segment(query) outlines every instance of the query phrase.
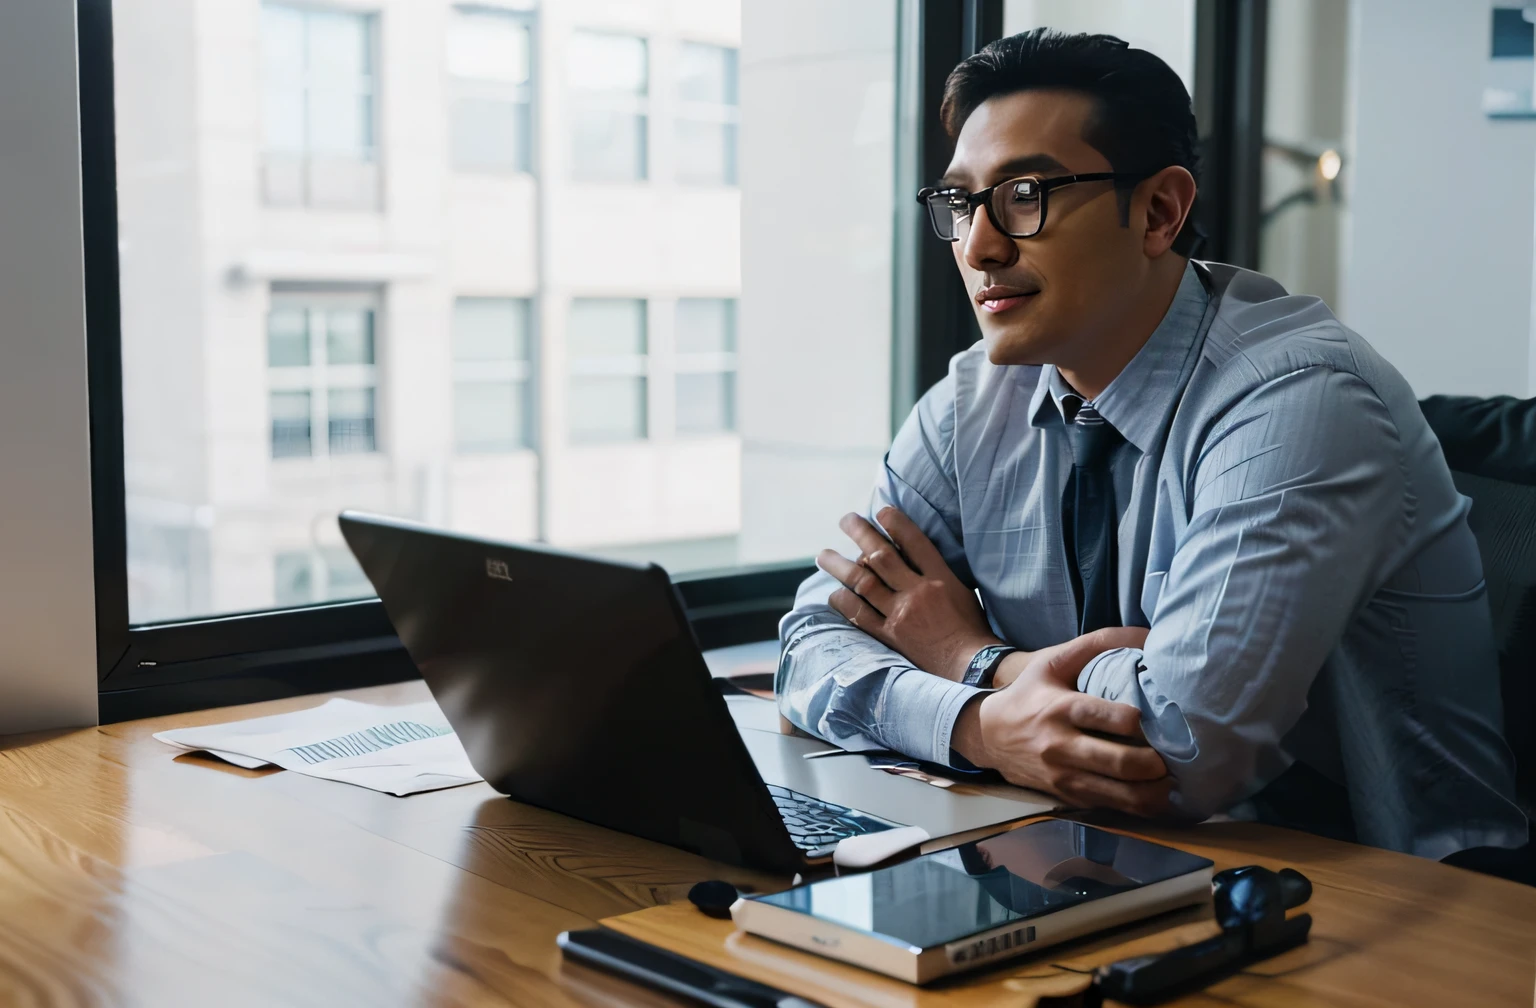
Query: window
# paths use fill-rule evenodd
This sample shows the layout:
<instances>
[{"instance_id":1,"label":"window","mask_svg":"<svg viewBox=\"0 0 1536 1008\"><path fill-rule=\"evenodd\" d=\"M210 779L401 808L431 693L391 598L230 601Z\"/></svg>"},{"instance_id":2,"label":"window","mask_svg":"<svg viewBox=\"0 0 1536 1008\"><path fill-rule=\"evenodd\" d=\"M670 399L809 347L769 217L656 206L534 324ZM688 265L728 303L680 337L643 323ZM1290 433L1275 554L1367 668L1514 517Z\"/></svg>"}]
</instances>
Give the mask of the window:
<instances>
[{"instance_id":1,"label":"window","mask_svg":"<svg viewBox=\"0 0 1536 1008\"><path fill-rule=\"evenodd\" d=\"M677 154L676 159L678 180L685 183L735 185L737 181L737 125L740 117L737 89L737 49L685 41L679 48L678 83Z\"/></svg>"},{"instance_id":2,"label":"window","mask_svg":"<svg viewBox=\"0 0 1536 1008\"><path fill-rule=\"evenodd\" d=\"M482 9L456 8L450 16L447 45L450 96L449 122L452 165L462 171L504 173L531 171L532 125L532 48L530 23L519 14Z\"/></svg>"},{"instance_id":3,"label":"window","mask_svg":"<svg viewBox=\"0 0 1536 1008\"><path fill-rule=\"evenodd\" d=\"M836 517L867 502L871 475L914 396L944 372L965 292L949 300L950 250L927 240L912 193L943 171L926 144L944 75L958 60L967 9L994 35L997 6L855 0L836 18L817 0L694 0L680 4L590 3L570 0L316 0L167 3L162 0L81 0L77 13L81 151L58 171L81 171L85 252L103 717L117 694L201 703L218 690L324 689L411 674L380 604L349 568L334 517L351 506L490 537L662 563L674 575L705 646L766 638L818 548L836 544ZM1042 23L1114 31L1192 71L1194 0L1007 0L1004 29ZM836 212L805 226L806 201L825 193L827 165L858 182ZM534 184L523 172L547 152L572 162ZM1468 213L1468 226L1532 216ZM246 673L301 663L292 677ZM383 200L380 165L398 169ZM1476 162L1519 167L1513 155Z\"/></svg>"},{"instance_id":4,"label":"window","mask_svg":"<svg viewBox=\"0 0 1536 1008\"><path fill-rule=\"evenodd\" d=\"M261 7L264 107L263 195L268 205L343 208L366 208L376 205L378 190L375 139L374 34L372 17L361 14L267 4Z\"/></svg>"},{"instance_id":5,"label":"window","mask_svg":"<svg viewBox=\"0 0 1536 1008\"><path fill-rule=\"evenodd\" d=\"M681 435L715 434L735 430L736 326L736 300L721 298L684 298L677 301L674 328L674 347L677 433Z\"/></svg>"},{"instance_id":6,"label":"window","mask_svg":"<svg viewBox=\"0 0 1536 1008\"><path fill-rule=\"evenodd\" d=\"M374 310L349 296L292 295L275 292L267 321L271 454L274 459L376 452L377 448Z\"/></svg>"},{"instance_id":7,"label":"window","mask_svg":"<svg viewBox=\"0 0 1536 1008\"><path fill-rule=\"evenodd\" d=\"M566 338L571 377L569 393L568 431L571 442L607 442L643 439L648 435L648 412L647 301L636 299L602 298L578 298L571 302Z\"/></svg>"},{"instance_id":8,"label":"window","mask_svg":"<svg viewBox=\"0 0 1536 1008\"><path fill-rule=\"evenodd\" d=\"M648 178L648 94L649 60L647 40L634 36L578 31L570 37L569 76L572 91L571 130L572 177L589 181L640 181Z\"/></svg>"},{"instance_id":9,"label":"window","mask_svg":"<svg viewBox=\"0 0 1536 1008\"><path fill-rule=\"evenodd\" d=\"M896 4L869 0L858 30L754 0L740 3L743 36L725 19L553 0L534 3L415 0L372 5L228 0L192 12L154 0L113 0L117 225L111 279L120 291L124 460L132 621L188 621L283 608L288 597L325 601L335 582L311 564L309 595L276 583L278 556L340 547L335 513L353 507L487 536L658 561L680 576L704 567L803 561L825 545L839 514L860 504L891 432L893 243ZM805 229L805 192L821 192L827 162L869 183L843 213ZM389 198L347 202L333 167L394 165ZM524 173L545 150L573 163L532 186ZM251 90L231 86L240 58L256 58ZM848 100L827 102L824 74L835 74ZM774 33L789 16L806 23L792 41ZM744 186L736 166L750 157L758 184ZM753 19L764 57L751 61ZM756 106L762 130L740 130ZM312 212L352 206L376 213Z\"/></svg>"},{"instance_id":10,"label":"window","mask_svg":"<svg viewBox=\"0 0 1536 1008\"><path fill-rule=\"evenodd\" d=\"M454 385L454 432L456 451L465 454L503 453L531 447L530 341L529 336L530 303L526 299L462 297L455 301L453 323Z\"/></svg>"},{"instance_id":11,"label":"window","mask_svg":"<svg viewBox=\"0 0 1536 1008\"><path fill-rule=\"evenodd\" d=\"M340 599L364 598L372 594L372 586L346 547L332 547L292 550L277 553L274 559L275 601L278 606L293 607Z\"/></svg>"},{"instance_id":12,"label":"window","mask_svg":"<svg viewBox=\"0 0 1536 1008\"><path fill-rule=\"evenodd\" d=\"M91 326L93 352L121 353L120 424L100 410L101 521L122 503L122 602L101 609L121 637L100 647L110 683L188 682L230 657L289 649L355 656L357 668L395 668L383 609L345 574L336 513L352 507L482 536L662 563L688 592L735 593L719 623L769 637L783 600L816 550L835 543L837 516L861 504L891 433L893 367L910 353L892 324L898 196L896 2L862 0L857 20L822 18L810 0L636 5L553 0L307 0L166 4L159 0L82 2L86 26L111 18L111 60L82 51L83 143L113 137L115 166L98 155L85 197L116 206L87 216L90 288L121 312ZM826 164L865 182L839 214L804 227L805 194L824 191Z\"/></svg>"}]
</instances>

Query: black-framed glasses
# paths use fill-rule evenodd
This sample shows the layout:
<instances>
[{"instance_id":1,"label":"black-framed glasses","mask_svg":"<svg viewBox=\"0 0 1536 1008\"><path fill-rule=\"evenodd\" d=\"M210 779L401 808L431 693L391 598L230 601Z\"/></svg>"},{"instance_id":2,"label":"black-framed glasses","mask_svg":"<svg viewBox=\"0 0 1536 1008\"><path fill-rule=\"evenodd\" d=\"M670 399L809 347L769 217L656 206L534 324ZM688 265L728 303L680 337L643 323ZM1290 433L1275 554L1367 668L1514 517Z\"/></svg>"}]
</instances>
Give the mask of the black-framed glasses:
<instances>
[{"instance_id":1,"label":"black-framed glasses","mask_svg":"<svg viewBox=\"0 0 1536 1008\"><path fill-rule=\"evenodd\" d=\"M993 226L1010 238L1020 239L1033 237L1043 229L1047 214L1048 195L1052 190L1074 184L1100 181L1139 182L1156 173L1128 173L1100 172L1053 177L1025 176L1008 180L974 193L957 188L939 189L927 186L918 192L917 199L926 206L935 233L943 240L953 242L961 240L968 233L975 207L985 205Z\"/></svg>"}]
</instances>

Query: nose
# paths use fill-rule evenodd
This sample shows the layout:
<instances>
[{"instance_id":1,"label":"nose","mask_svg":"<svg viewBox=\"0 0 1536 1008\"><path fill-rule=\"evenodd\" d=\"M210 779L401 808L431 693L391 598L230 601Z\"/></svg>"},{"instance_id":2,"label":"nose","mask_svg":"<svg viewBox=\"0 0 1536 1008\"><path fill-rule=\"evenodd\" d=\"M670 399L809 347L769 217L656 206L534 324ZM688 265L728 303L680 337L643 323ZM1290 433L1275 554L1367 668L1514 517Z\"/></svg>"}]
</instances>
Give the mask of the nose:
<instances>
[{"instance_id":1,"label":"nose","mask_svg":"<svg viewBox=\"0 0 1536 1008\"><path fill-rule=\"evenodd\" d=\"M990 269L1009 266L1017 259L1018 249L1015 240L1003 233L993 223L991 217L984 206L978 206L972 214L968 231L960 237L961 253L967 266L976 271L984 272Z\"/></svg>"}]
</instances>

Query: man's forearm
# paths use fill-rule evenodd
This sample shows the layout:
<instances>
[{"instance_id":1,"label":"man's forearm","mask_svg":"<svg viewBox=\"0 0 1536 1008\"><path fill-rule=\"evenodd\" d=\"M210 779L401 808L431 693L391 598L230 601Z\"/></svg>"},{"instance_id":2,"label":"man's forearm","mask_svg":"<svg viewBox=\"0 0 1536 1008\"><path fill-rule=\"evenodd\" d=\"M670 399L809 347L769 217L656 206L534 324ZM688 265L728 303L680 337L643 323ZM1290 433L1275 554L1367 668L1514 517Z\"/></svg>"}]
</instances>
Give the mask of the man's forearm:
<instances>
[{"instance_id":1,"label":"man's forearm","mask_svg":"<svg viewBox=\"0 0 1536 1008\"><path fill-rule=\"evenodd\" d=\"M978 690L916 669L899 656L829 612L802 614L797 624L787 620L776 690L781 713L794 724L830 742L851 749L889 748L924 760L948 764L951 758L951 732L959 711Z\"/></svg>"}]
</instances>

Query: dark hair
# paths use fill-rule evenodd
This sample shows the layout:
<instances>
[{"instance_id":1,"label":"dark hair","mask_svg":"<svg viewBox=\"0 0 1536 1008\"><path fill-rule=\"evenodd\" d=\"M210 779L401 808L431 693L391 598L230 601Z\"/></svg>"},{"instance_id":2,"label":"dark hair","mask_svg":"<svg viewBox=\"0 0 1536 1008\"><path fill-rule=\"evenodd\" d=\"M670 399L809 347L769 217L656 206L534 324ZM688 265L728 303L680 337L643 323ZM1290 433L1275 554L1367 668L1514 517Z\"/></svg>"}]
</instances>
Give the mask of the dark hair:
<instances>
[{"instance_id":1,"label":"dark hair","mask_svg":"<svg viewBox=\"0 0 1536 1008\"><path fill-rule=\"evenodd\" d=\"M956 138L968 117L989 98L1035 89L1062 89L1086 94L1096 101L1097 110L1084 129L1083 139L1104 155L1115 172L1155 172L1174 164L1185 168L1198 178L1200 161L1197 129L1188 91L1176 73L1160 58L1110 35L1068 34L1041 27L992 42L957 65L946 81L941 109L941 122L951 139Z\"/></svg>"}]
</instances>

